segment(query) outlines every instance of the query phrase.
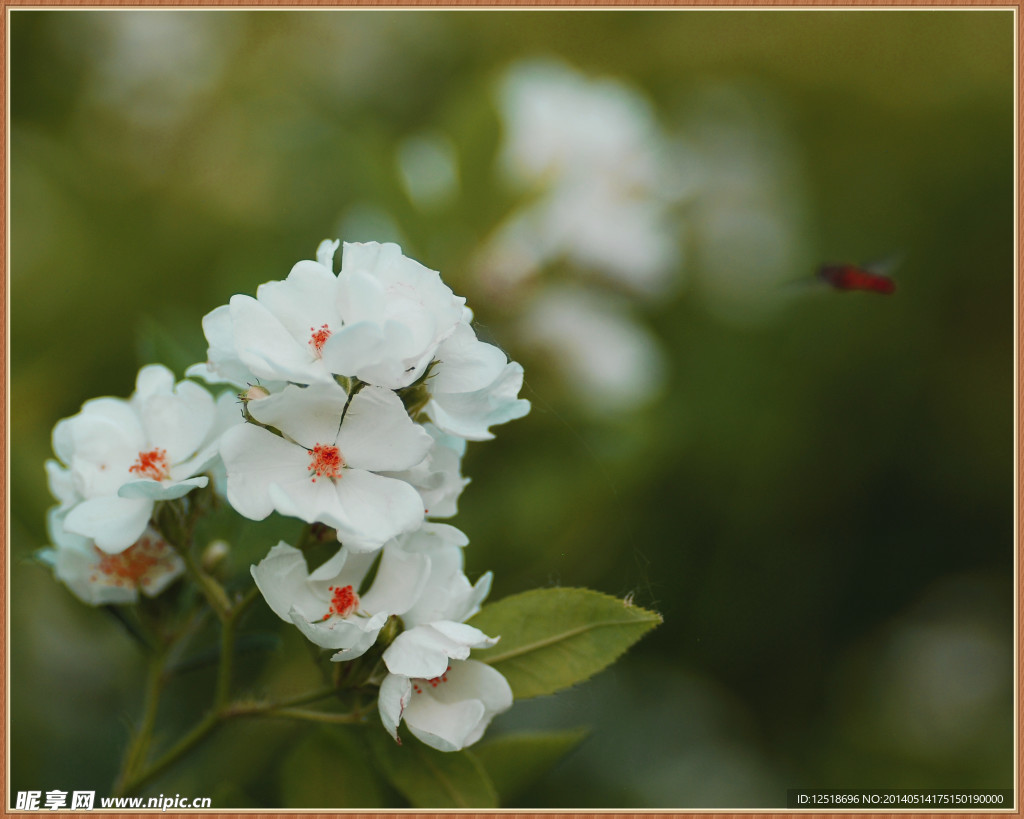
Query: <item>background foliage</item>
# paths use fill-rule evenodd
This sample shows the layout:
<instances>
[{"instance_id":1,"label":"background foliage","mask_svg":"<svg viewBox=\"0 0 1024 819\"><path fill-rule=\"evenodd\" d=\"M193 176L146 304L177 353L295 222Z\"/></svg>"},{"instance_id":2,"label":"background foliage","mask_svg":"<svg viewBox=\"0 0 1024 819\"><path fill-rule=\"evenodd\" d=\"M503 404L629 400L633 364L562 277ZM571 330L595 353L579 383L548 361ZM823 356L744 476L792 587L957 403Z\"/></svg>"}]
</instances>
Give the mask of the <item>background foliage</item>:
<instances>
[{"instance_id":1,"label":"background foliage","mask_svg":"<svg viewBox=\"0 0 1024 819\"><path fill-rule=\"evenodd\" d=\"M500 788L507 807L783 807L786 787L1011 787L1013 782L1013 20L1011 11L427 11L13 11L10 18L11 270L11 789L107 789L142 694L141 662L123 633L100 611L86 609L26 558L44 542L51 426L96 394L129 395L138 365L159 360L177 371L204 356L201 315L311 256L321 238L394 239L468 297L486 334L524 364L533 414L468 452L465 473L473 477L454 522L471 537L469 574L495 570L494 600L537 586L589 586L661 612L665 622L611 669L572 691L519 704L495 722L477 758L502 760L512 731L560 729L551 758L584 739L539 780L508 764ZM504 185L496 163L502 136L494 85L514 61L536 56L559 59L588 76L614 76L649 100L661 129L682 145L692 186L671 212L682 261L668 292L643 302L606 288L650 334L665 360L660 391L632 408L601 413L516 331L516 300L484 286L474 273L473 254L523 196ZM401 796L358 765L339 772L323 761L333 745L352 750L358 736L256 720L229 727L199 757L156 783L155 792L213 796L215 807L403 805ZM903 253L892 298L777 288L828 261L862 261ZM457 159L457 186L434 200L411 194L396 157L422 135L444 137ZM303 688L307 650L292 629L271 655L242 664L256 690ZM198 669L174 690L162 716L170 724L201 712L210 680ZM242 574L276 535L242 526L230 562ZM566 277L556 265L535 286ZM276 622L260 603L253 619Z\"/></svg>"}]
</instances>

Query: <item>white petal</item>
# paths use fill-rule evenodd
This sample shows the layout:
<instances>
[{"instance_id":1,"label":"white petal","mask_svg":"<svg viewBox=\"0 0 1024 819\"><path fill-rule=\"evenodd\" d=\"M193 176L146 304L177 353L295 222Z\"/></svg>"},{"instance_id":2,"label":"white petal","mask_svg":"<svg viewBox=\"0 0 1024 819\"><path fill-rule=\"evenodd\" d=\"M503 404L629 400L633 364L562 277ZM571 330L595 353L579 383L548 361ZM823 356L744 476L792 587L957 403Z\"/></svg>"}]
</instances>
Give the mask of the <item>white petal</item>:
<instances>
[{"instance_id":1,"label":"white petal","mask_svg":"<svg viewBox=\"0 0 1024 819\"><path fill-rule=\"evenodd\" d=\"M389 674L384 679L379 690L378 708L383 726L394 739L398 740L398 727L402 720L404 710L408 703L412 693L411 682L409 678L401 675Z\"/></svg>"},{"instance_id":2,"label":"white petal","mask_svg":"<svg viewBox=\"0 0 1024 819\"><path fill-rule=\"evenodd\" d=\"M308 583L309 574L306 561L301 551L281 541L271 549L267 556L251 569L252 577L270 608L284 621L292 622L290 612L296 608L310 618L319 610L321 615L326 611L327 605L312 592Z\"/></svg>"},{"instance_id":3,"label":"white petal","mask_svg":"<svg viewBox=\"0 0 1024 819\"><path fill-rule=\"evenodd\" d=\"M379 628L373 631L366 631L355 643L339 651L331 657L331 661L336 662L344 662L356 659L364 654L376 641L379 634Z\"/></svg>"},{"instance_id":4,"label":"white petal","mask_svg":"<svg viewBox=\"0 0 1024 819\"><path fill-rule=\"evenodd\" d=\"M85 416L92 418L102 418L106 420L114 427L121 430L121 436L127 444L137 449L141 449L145 444L144 432L136 409L133 402L111 397L102 397L86 401L83 405L80 417Z\"/></svg>"},{"instance_id":5,"label":"white petal","mask_svg":"<svg viewBox=\"0 0 1024 819\"><path fill-rule=\"evenodd\" d=\"M337 279L331 272L316 262L300 261L291 270L286 280L266 282L258 288L257 299L286 329L294 339L308 343L311 339L311 332L327 324L330 330L336 330L342 325L334 304ZM314 348L310 346L310 353L315 358Z\"/></svg>"},{"instance_id":6,"label":"white petal","mask_svg":"<svg viewBox=\"0 0 1024 819\"><path fill-rule=\"evenodd\" d=\"M431 697L429 693L425 692L420 694L414 694L406 710L405 719L411 733L422 742L440 751L449 752L461 750L467 743L466 739L482 722L486 714L485 706L478 700L469 700L452 703L443 703Z\"/></svg>"},{"instance_id":7,"label":"white petal","mask_svg":"<svg viewBox=\"0 0 1024 819\"><path fill-rule=\"evenodd\" d=\"M242 515L254 520L263 520L275 509L268 490L274 483L287 484L308 479L308 454L302 448L252 424L243 424L226 431L221 440L220 449L227 471L227 496L232 507Z\"/></svg>"},{"instance_id":8,"label":"white petal","mask_svg":"<svg viewBox=\"0 0 1024 819\"><path fill-rule=\"evenodd\" d=\"M523 374L521 365L510 361L497 381L486 389L471 393L447 394L435 395L424 409L436 426L446 433L471 440L488 440L494 437L489 430L489 426L507 422L524 416L530 411L530 401L515 398L522 386Z\"/></svg>"},{"instance_id":9,"label":"white petal","mask_svg":"<svg viewBox=\"0 0 1024 819\"><path fill-rule=\"evenodd\" d=\"M341 317L347 325L365 322L379 323L384 321L386 301L384 286L369 271L362 269L352 269L348 262L351 245L346 244L343 253L342 271L338 274L338 289L336 295L336 304Z\"/></svg>"},{"instance_id":10,"label":"white petal","mask_svg":"<svg viewBox=\"0 0 1024 819\"><path fill-rule=\"evenodd\" d=\"M214 421L214 400L208 391L194 382L182 381L173 391L137 396L136 405L145 430L148 446L165 448L169 463L175 464L185 460L194 454L206 436Z\"/></svg>"},{"instance_id":11,"label":"white petal","mask_svg":"<svg viewBox=\"0 0 1024 819\"><path fill-rule=\"evenodd\" d=\"M327 649L357 651L361 654L375 642L380 630L387 621L387 616L381 612L368 618L355 616L344 618L332 617L325 621L310 621L294 609L291 614L292 621L307 638L315 644Z\"/></svg>"},{"instance_id":12,"label":"white petal","mask_svg":"<svg viewBox=\"0 0 1024 819\"><path fill-rule=\"evenodd\" d=\"M255 299L242 295L234 295L230 302L230 313L235 342L240 360L253 374L262 379L290 381L305 384L329 380L329 375L310 347L294 338L280 321L264 306Z\"/></svg>"},{"instance_id":13,"label":"white petal","mask_svg":"<svg viewBox=\"0 0 1024 819\"><path fill-rule=\"evenodd\" d=\"M141 537L148 523L153 507L153 501L146 499L133 499L107 496L84 501L70 510L63 524L67 530L93 539L99 548L114 555L125 550Z\"/></svg>"},{"instance_id":14,"label":"white petal","mask_svg":"<svg viewBox=\"0 0 1024 819\"><path fill-rule=\"evenodd\" d=\"M332 524L337 527L339 540L357 551L370 551L398 535L415 529L422 523L424 515L419 494L408 483L356 469L345 469L342 477L335 482L338 496L344 515Z\"/></svg>"},{"instance_id":15,"label":"white petal","mask_svg":"<svg viewBox=\"0 0 1024 819\"><path fill-rule=\"evenodd\" d=\"M301 519L308 523L320 522L335 528L346 525L343 507L339 501L337 489L332 479L321 477L314 479L304 476L287 482L271 484L268 488L268 494L276 509L280 514Z\"/></svg>"},{"instance_id":16,"label":"white petal","mask_svg":"<svg viewBox=\"0 0 1024 819\"><path fill-rule=\"evenodd\" d=\"M155 364L142 367L137 375L135 392L132 400L144 400L154 395L171 393L174 387L174 374L166 367L159 364Z\"/></svg>"},{"instance_id":17,"label":"white petal","mask_svg":"<svg viewBox=\"0 0 1024 819\"><path fill-rule=\"evenodd\" d=\"M340 240L329 240L325 239L319 245L316 252L316 258L318 263L324 267L330 272L333 272L333 261L337 250L340 245Z\"/></svg>"},{"instance_id":18,"label":"white petal","mask_svg":"<svg viewBox=\"0 0 1024 819\"><path fill-rule=\"evenodd\" d=\"M469 325L460 323L453 334L440 345L436 355L438 363L432 371L431 390L435 393L456 393L473 392L488 387L499 377L507 362L505 354L495 346L479 341Z\"/></svg>"},{"instance_id":19,"label":"white petal","mask_svg":"<svg viewBox=\"0 0 1024 819\"><path fill-rule=\"evenodd\" d=\"M433 440L423 428L411 420L398 396L393 391L372 387L365 387L353 398L341 427L337 445L349 467L374 471L395 471L410 468L421 462L433 444Z\"/></svg>"},{"instance_id":20,"label":"white petal","mask_svg":"<svg viewBox=\"0 0 1024 819\"><path fill-rule=\"evenodd\" d=\"M348 396L343 388L334 382L315 384L305 388L289 385L282 392L248 403L248 411L260 422L276 427L303 446L309 448L319 444L333 444L339 437L339 423Z\"/></svg>"},{"instance_id":21,"label":"white petal","mask_svg":"<svg viewBox=\"0 0 1024 819\"><path fill-rule=\"evenodd\" d=\"M214 410L214 418L207 435L196 454L191 458L172 466L170 471L172 480L182 480L210 469L220 458L219 449L220 439L224 432L235 426L240 426L244 421L240 410L238 396L232 390L220 394L215 401Z\"/></svg>"},{"instance_id":22,"label":"white petal","mask_svg":"<svg viewBox=\"0 0 1024 819\"><path fill-rule=\"evenodd\" d=\"M71 419L66 428L69 432L74 454L70 462L74 488L81 496L89 498L114 494L123 482L134 477L129 470L138 457L142 443L141 428L126 430L101 414L83 413Z\"/></svg>"},{"instance_id":23,"label":"white petal","mask_svg":"<svg viewBox=\"0 0 1024 819\"><path fill-rule=\"evenodd\" d=\"M384 653L383 658L390 672L412 677L431 679L444 673L449 664L449 659L464 659L468 657L471 649L491 646L497 642L497 638L490 638L477 629L462 623L442 621L413 628L399 634Z\"/></svg>"},{"instance_id":24,"label":"white petal","mask_svg":"<svg viewBox=\"0 0 1024 819\"><path fill-rule=\"evenodd\" d=\"M457 751L479 740L494 716L509 709L513 702L512 691L504 677L489 665L469 660L462 662L453 662L445 675L446 681L423 691L425 695L414 697L406 717L410 730L422 741L431 743L423 734L430 734L449 742ZM480 703L479 717L474 723L469 720L470 711L450 711L465 702ZM421 704L425 705L431 700L441 706L426 713L420 710ZM446 712L447 716L438 720Z\"/></svg>"},{"instance_id":25,"label":"white petal","mask_svg":"<svg viewBox=\"0 0 1024 819\"><path fill-rule=\"evenodd\" d=\"M255 380L255 376L240 359L235 344L229 305L221 305L203 317L202 324L204 333L208 342L207 363L195 365L186 370L186 376L192 377L197 376L210 383L220 383L225 382L241 387Z\"/></svg>"},{"instance_id":26,"label":"white petal","mask_svg":"<svg viewBox=\"0 0 1024 819\"><path fill-rule=\"evenodd\" d=\"M429 558L423 555L409 554L392 544L385 546L379 567L372 586L361 599L361 607L367 611L403 615L418 597L429 575L431 564Z\"/></svg>"},{"instance_id":27,"label":"white petal","mask_svg":"<svg viewBox=\"0 0 1024 819\"><path fill-rule=\"evenodd\" d=\"M378 323L362 321L347 324L330 336L324 344L321 352L324 365L330 372L348 376L366 375L369 369L387 357L389 350L382 326Z\"/></svg>"},{"instance_id":28,"label":"white petal","mask_svg":"<svg viewBox=\"0 0 1024 819\"><path fill-rule=\"evenodd\" d=\"M66 585L78 599L89 605L123 604L137 602L138 592L134 585L119 586L89 581L96 569L96 555L90 549L62 548L55 551L54 576Z\"/></svg>"},{"instance_id":29,"label":"white petal","mask_svg":"<svg viewBox=\"0 0 1024 819\"><path fill-rule=\"evenodd\" d=\"M45 462L44 466L46 471L49 489L52 495L65 507L77 502L81 499L74 487L73 479L70 470L66 469L56 461L50 459Z\"/></svg>"},{"instance_id":30,"label":"white petal","mask_svg":"<svg viewBox=\"0 0 1024 819\"><path fill-rule=\"evenodd\" d=\"M132 481L121 486L117 495L122 498L140 498L154 500L172 500L182 497L196 488L204 488L210 480L205 476L200 476L177 482L163 482L147 479Z\"/></svg>"}]
</instances>

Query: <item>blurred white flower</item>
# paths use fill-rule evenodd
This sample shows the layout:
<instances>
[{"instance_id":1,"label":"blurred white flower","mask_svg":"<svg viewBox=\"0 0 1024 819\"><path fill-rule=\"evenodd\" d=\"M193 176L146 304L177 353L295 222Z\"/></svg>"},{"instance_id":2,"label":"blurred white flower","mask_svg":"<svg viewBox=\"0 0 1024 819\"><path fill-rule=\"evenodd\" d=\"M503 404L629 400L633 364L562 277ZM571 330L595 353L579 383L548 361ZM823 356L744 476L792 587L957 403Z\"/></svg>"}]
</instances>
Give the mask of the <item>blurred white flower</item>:
<instances>
[{"instance_id":1,"label":"blurred white flower","mask_svg":"<svg viewBox=\"0 0 1024 819\"><path fill-rule=\"evenodd\" d=\"M800 251L805 243L804 175L795 141L785 122L782 105L763 87L746 88L739 84L714 84L697 89L686 107L685 123L691 148L699 158L699 192L690 209L695 266L700 272L697 291L717 317L744 325L761 320L786 303L791 295L783 284L798 278L808 263Z\"/></svg>"},{"instance_id":2,"label":"blurred white flower","mask_svg":"<svg viewBox=\"0 0 1024 819\"><path fill-rule=\"evenodd\" d=\"M563 260L585 271L597 273L646 297L664 294L676 282L682 259L678 227L669 207L681 195L669 149L648 102L639 92L611 79L592 80L564 64L546 61L527 61L511 67L499 91L499 106L505 131L502 160L506 175L518 189L529 190L534 196L524 207L510 215L479 254L476 265L482 277L495 287L513 287L536 274L541 267Z\"/></svg>"},{"instance_id":3,"label":"blurred white flower","mask_svg":"<svg viewBox=\"0 0 1024 819\"><path fill-rule=\"evenodd\" d=\"M410 199L419 209L427 210L441 206L450 200L456 192L458 182L457 159L452 143L441 134L426 133L407 138L399 146L397 156L398 169Z\"/></svg>"},{"instance_id":4,"label":"blurred white flower","mask_svg":"<svg viewBox=\"0 0 1024 819\"><path fill-rule=\"evenodd\" d=\"M566 379L568 389L578 394L581 406L596 414L626 411L645 404L654 398L664 383L666 367L661 348L646 327L633 318L625 301L576 286L563 286L543 289L529 306L518 324L519 334L523 344L546 358Z\"/></svg>"},{"instance_id":5,"label":"blurred white flower","mask_svg":"<svg viewBox=\"0 0 1024 819\"><path fill-rule=\"evenodd\" d=\"M89 539L66 531L63 525L64 514L55 506L48 515L47 524L53 547L41 551L40 557L53 567L55 577L62 582L83 602L90 605L136 603L140 592L150 597L156 596L184 572L185 566L181 558L152 527L147 527L140 538L126 549L116 554L110 554L101 550Z\"/></svg>"}]
</instances>

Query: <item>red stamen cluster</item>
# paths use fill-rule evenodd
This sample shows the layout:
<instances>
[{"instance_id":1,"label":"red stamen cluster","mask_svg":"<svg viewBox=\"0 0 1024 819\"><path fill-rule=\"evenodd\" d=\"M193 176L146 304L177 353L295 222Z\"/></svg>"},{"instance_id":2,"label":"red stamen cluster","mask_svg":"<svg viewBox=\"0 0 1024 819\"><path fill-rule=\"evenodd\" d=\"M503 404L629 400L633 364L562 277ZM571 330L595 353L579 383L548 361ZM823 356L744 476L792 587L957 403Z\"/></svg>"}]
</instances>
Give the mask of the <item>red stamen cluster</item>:
<instances>
[{"instance_id":1,"label":"red stamen cluster","mask_svg":"<svg viewBox=\"0 0 1024 819\"><path fill-rule=\"evenodd\" d=\"M173 553L163 540L145 536L120 554L108 554L93 546L98 559L98 563L89 580L112 586L138 588L149 584L159 569L169 570L173 565Z\"/></svg>"},{"instance_id":2,"label":"red stamen cluster","mask_svg":"<svg viewBox=\"0 0 1024 819\"><path fill-rule=\"evenodd\" d=\"M309 343L317 357L321 356L323 346L332 333L325 322L319 329L310 326L311 337Z\"/></svg>"},{"instance_id":3,"label":"red stamen cluster","mask_svg":"<svg viewBox=\"0 0 1024 819\"><path fill-rule=\"evenodd\" d=\"M419 682L423 682L425 685L429 685L433 688L437 688L440 683L445 683L448 681L447 674L451 669L450 664L443 673L443 674L437 677L427 680L413 681L412 686L414 693L418 694L423 693L424 689L420 687Z\"/></svg>"},{"instance_id":4,"label":"red stamen cluster","mask_svg":"<svg viewBox=\"0 0 1024 819\"><path fill-rule=\"evenodd\" d=\"M332 586L328 589L332 592L332 600L328 611L322 619L327 621L333 614L342 617L346 617L358 609L359 603L359 597L355 592L352 585L348 585L343 587L338 587Z\"/></svg>"},{"instance_id":5,"label":"red stamen cluster","mask_svg":"<svg viewBox=\"0 0 1024 819\"><path fill-rule=\"evenodd\" d=\"M310 463L308 469L312 482L316 482L318 477L341 478L341 469L345 466L345 462L337 446L321 444L317 444L310 451Z\"/></svg>"},{"instance_id":6,"label":"red stamen cluster","mask_svg":"<svg viewBox=\"0 0 1024 819\"><path fill-rule=\"evenodd\" d=\"M166 454L166 450L159 448L155 448L147 452L140 452L134 465L130 466L129 471L140 476L159 481L170 477Z\"/></svg>"}]
</instances>

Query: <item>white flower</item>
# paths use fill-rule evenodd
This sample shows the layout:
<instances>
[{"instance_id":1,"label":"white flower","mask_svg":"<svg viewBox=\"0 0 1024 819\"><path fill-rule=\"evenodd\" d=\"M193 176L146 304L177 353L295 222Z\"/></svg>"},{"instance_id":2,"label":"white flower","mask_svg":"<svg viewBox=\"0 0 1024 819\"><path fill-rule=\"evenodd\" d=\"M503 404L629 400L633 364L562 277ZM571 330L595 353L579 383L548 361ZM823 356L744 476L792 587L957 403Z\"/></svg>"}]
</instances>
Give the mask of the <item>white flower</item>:
<instances>
[{"instance_id":1,"label":"white flower","mask_svg":"<svg viewBox=\"0 0 1024 819\"><path fill-rule=\"evenodd\" d=\"M139 372L134 395L128 400L106 397L87 401L78 415L59 421L53 432L53 449L64 466L52 460L47 465L50 486L66 511L65 530L92 539L101 550L114 554L128 548L141 537L148 524L156 501L180 498L195 488L207 486L208 478L199 475L217 458L217 440L225 414L218 412L213 397L199 385L184 380L175 385L172 373L161 365L149 365ZM228 402L234 399L225 394L219 401Z\"/></svg>"},{"instance_id":2,"label":"white flower","mask_svg":"<svg viewBox=\"0 0 1024 819\"><path fill-rule=\"evenodd\" d=\"M507 133L503 151L503 161L507 172L525 184L552 177L581 177L598 175L614 178L620 187L650 186L656 183L658 170L650 147L657 141L657 126L651 106L640 93L613 79L591 79L566 64L547 60L527 60L516 64L505 76L499 90L499 104Z\"/></svg>"},{"instance_id":3,"label":"white flower","mask_svg":"<svg viewBox=\"0 0 1024 819\"><path fill-rule=\"evenodd\" d=\"M423 555L428 558L430 566L429 575L417 600L403 615L403 623L407 629L442 621L463 622L476 613L490 590L492 576L489 571L479 578L476 584L471 584L463 571L464 565L463 548L469 543L466 535L454 526L436 523L425 523L420 529L395 541L406 552Z\"/></svg>"},{"instance_id":4,"label":"white flower","mask_svg":"<svg viewBox=\"0 0 1024 819\"><path fill-rule=\"evenodd\" d=\"M351 397L334 382L301 388L290 384L280 393L248 402L248 411L256 421L281 431L283 437L254 424L241 424L224 435L220 449L227 469L227 497L232 506L245 517L260 521L274 511L310 522L320 522L337 529L339 539L354 550L373 550L399 534L417 529L425 516L420 494L407 482L375 473L410 470L424 459L434 440L408 417L400 399L392 391L367 386Z\"/></svg>"},{"instance_id":5,"label":"white flower","mask_svg":"<svg viewBox=\"0 0 1024 819\"><path fill-rule=\"evenodd\" d=\"M376 641L379 632L392 614L402 615L418 596L428 576L430 561L426 556L408 553L391 544L385 547L372 586L362 596L357 592L376 559L376 554L353 552L345 546L332 558L310 574L302 552L281 541L258 565L251 567L252 576L271 609L282 619L297 626L310 641L324 648L341 650L331 658L336 661L353 659L361 655Z\"/></svg>"},{"instance_id":6,"label":"white flower","mask_svg":"<svg viewBox=\"0 0 1024 819\"><path fill-rule=\"evenodd\" d=\"M504 677L489 665L474 660L454 661L439 674L431 678L411 678L397 674L389 674L382 683L379 693L379 710L384 727L398 741L398 724L404 719L412 734L425 744L442 751L457 751L474 743L480 739L494 716L509 709L513 701L512 691Z\"/></svg>"},{"instance_id":7,"label":"white flower","mask_svg":"<svg viewBox=\"0 0 1024 819\"><path fill-rule=\"evenodd\" d=\"M398 725L404 719L414 735L426 744L443 751L455 751L474 743L480 738L493 717L511 707L513 697L509 685L501 674L485 664L467 660L471 649L493 646L497 640L466 624L452 621L436 621L429 624L416 626L399 634L382 656L390 673L382 683L379 695L379 708L383 726L398 741Z\"/></svg>"},{"instance_id":8,"label":"white flower","mask_svg":"<svg viewBox=\"0 0 1024 819\"><path fill-rule=\"evenodd\" d=\"M492 345L479 341L469 323L467 316L438 350L438 360L426 382L431 396L424 410L437 427L448 434L470 440L487 440L494 437L488 427L525 416L531 410L529 401L517 397L522 386L523 372L521 365L508 361L504 353Z\"/></svg>"},{"instance_id":9,"label":"white flower","mask_svg":"<svg viewBox=\"0 0 1024 819\"><path fill-rule=\"evenodd\" d=\"M67 532L63 526L63 514L59 507L53 507L48 516L48 527L54 548L43 550L41 557L53 566L55 577L66 585L81 601L91 605L135 603L140 592L152 598L161 592L184 572L185 566L180 556L161 537L153 528L148 527L136 542L118 554L109 554L99 549L87 538Z\"/></svg>"},{"instance_id":10,"label":"white flower","mask_svg":"<svg viewBox=\"0 0 1024 819\"><path fill-rule=\"evenodd\" d=\"M309 384L333 381L333 376L322 360L322 351L326 342L343 324L337 308L337 279L331 268L333 255L339 243L326 241L318 247L317 261L300 261L294 266L285 280L268 282L258 287L256 299L246 295L234 295L228 304L217 308L203 318L203 328L209 344L207 362L190 368L186 373L212 381L221 381L240 386L259 379L272 388L287 382Z\"/></svg>"},{"instance_id":11,"label":"white flower","mask_svg":"<svg viewBox=\"0 0 1024 819\"><path fill-rule=\"evenodd\" d=\"M653 399L664 384L667 369L664 354L649 330L632 316L627 302L579 287L562 286L549 288L538 295L519 323L519 335L559 372L568 387L580 400L580 405L594 414L624 412L641 406Z\"/></svg>"},{"instance_id":12,"label":"white flower","mask_svg":"<svg viewBox=\"0 0 1024 819\"><path fill-rule=\"evenodd\" d=\"M462 315L464 299L455 295L441 280L438 273L402 255L399 245L371 243L344 243L341 271L338 276L337 308L344 325L329 337L323 347L323 360L332 372L354 377L371 384L396 389L410 385L420 377L433 358L439 344L453 332Z\"/></svg>"},{"instance_id":13,"label":"white flower","mask_svg":"<svg viewBox=\"0 0 1024 819\"><path fill-rule=\"evenodd\" d=\"M584 270L596 272L646 297L662 295L677 277L681 259L676 217L668 207L685 193L675 170L681 164L659 129L649 102L636 90L610 79L590 79L566 65L548 61L527 61L514 66L503 79L498 97L505 133L502 157L505 171L519 189L532 189L531 203L508 217L481 253L476 266L492 286L516 288L546 265L562 259Z\"/></svg>"},{"instance_id":14,"label":"white flower","mask_svg":"<svg viewBox=\"0 0 1024 819\"><path fill-rule=\"evenodd\" d=\"M467 444L463 438L447 435L431 424L426 423L422 426L433 439L433 443L425 459L410 470L381 474L407 481L420 493L426 516L433 518L446 518L456 515L458 500L464 488L471 481L461 475L461 461Z\"/></svg>"},{"instance_id":15,"label":"white flower","mask_svg":"<svg viewBox=\"0 0 1024 819\"><path fill-rule=\"evenodd\" d=\"M256 298L239 294L204 317L203 326L209 345L207 362L191 367L187 373L213 382L225 381L239 386L258 379L273 392L286 382L305 385L332 382L337 374L396 390L415 382L429 365L439 344L451 333L461 317L464 301L443 284L438 273L403 255L395 243L345 243L341 273L333 274L333 257L340 242L324 240L317 250L317 261L299 261L285 280L268 282L258 287Z\"/></svg>"}]
</instances>

